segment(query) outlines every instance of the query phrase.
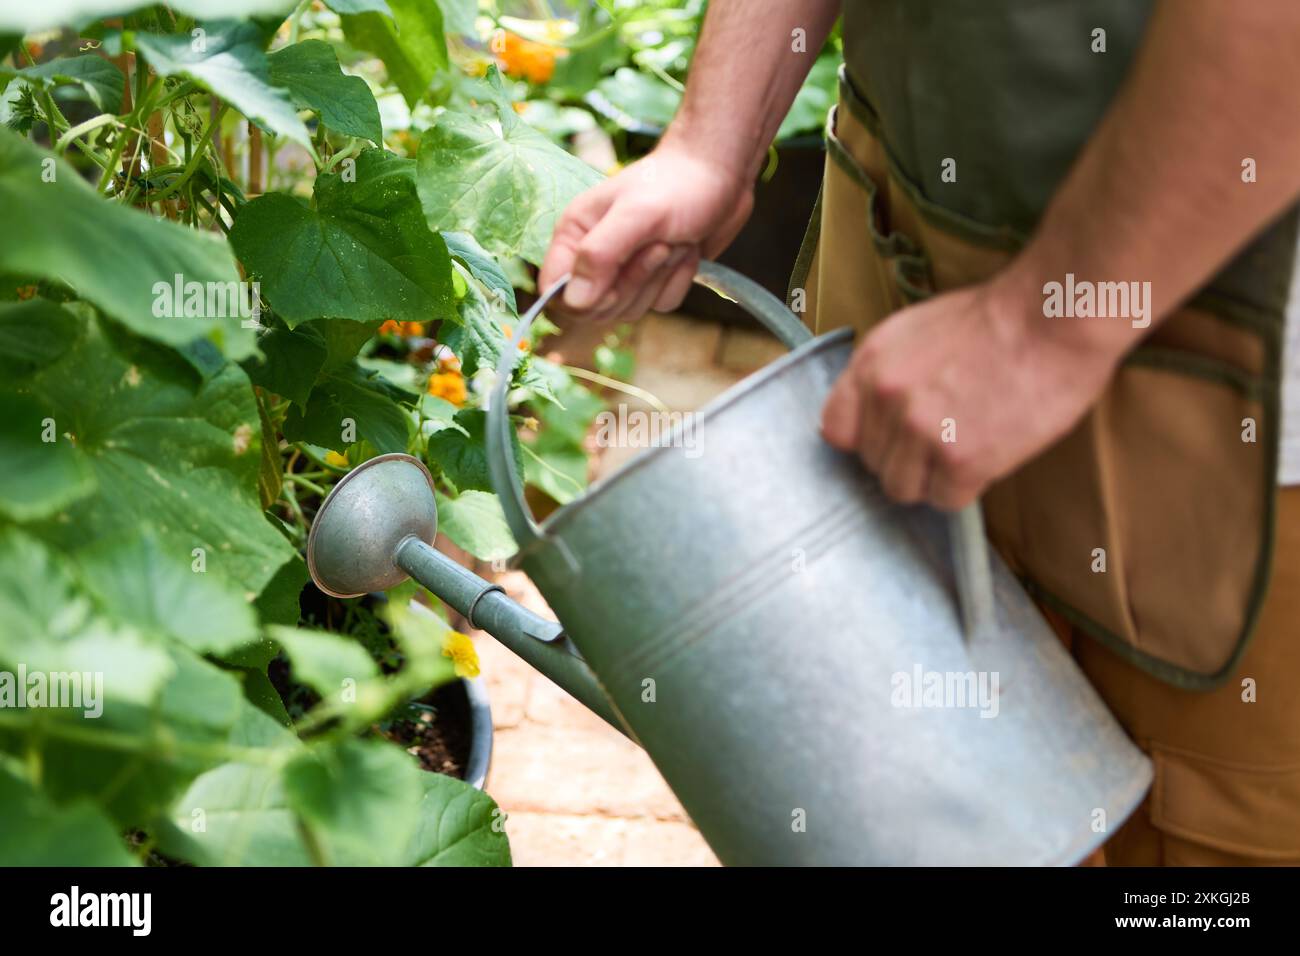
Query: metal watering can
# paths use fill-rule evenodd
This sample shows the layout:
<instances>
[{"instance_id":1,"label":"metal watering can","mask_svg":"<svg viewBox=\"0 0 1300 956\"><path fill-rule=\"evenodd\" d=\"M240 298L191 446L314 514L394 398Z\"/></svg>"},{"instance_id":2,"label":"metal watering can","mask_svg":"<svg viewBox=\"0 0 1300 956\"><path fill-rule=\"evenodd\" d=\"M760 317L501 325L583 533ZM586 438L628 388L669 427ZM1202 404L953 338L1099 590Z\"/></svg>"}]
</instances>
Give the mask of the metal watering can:
<instances>
[{"instance_id":1,"label":"metal watering can","mask_svg":"<svg viewBox=\"0 0 1300 956\"><path fill-rule=\"evenodd\" d=\"M693 422L697 455L667 442L648 450L539 525L530 514L512 456L506 395L518 349L505 347L488 408L488 467L519 549L514 561L534 580L564 625L538 617L433 548L437 517L431 478L421 461L406 455L382 455L354 469L329 493L310 530L307 564L318 587L341 598L386 589L411 576L645 748L719 859L726 864L1075 864L1104 842L1139 803L1151 782L1150 763L1125 736L1011 573L986 547L978 505L954 517L889 503L859 461L828 446L818 433L821 405L853 349L848 329L815 338L770 292L722 266L703 262L696 281L736 300L793 350L710 403ZM514 333L518 340L563 281L543 295Z\"/></svg>"}]
</instances>

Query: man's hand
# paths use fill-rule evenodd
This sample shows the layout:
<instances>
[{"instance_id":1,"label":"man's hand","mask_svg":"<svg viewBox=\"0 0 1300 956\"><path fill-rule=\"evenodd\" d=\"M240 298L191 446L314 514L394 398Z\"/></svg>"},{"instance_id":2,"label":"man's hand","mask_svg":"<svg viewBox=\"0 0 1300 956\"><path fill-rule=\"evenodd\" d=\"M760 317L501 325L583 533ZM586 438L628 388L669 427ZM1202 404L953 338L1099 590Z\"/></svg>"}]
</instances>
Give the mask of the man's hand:
<instances>
[{"instance_id":1,"label":"man's hand","mask_svg":"<svg viewBox=\"0 0 1300 956\"><path fill-rule=\"evenodd\" d=\"M573 273L558 310L599 319L636 319L652 308L662 311L677 308L689 288L700 258L713 258L729 244L749 216L753 203L753 186L769 146L838 15L840 0L711 0L691 63L689 78L681 106L654 152L571 202L558 224L538 281L543 290L567 273ZM807 38L806 50L795 51L790 41L795 30Z\"/></svg>"},{"instance_id":2,"label":"man's hand","mask_svg":"<svg viewBox=\"0 0 1300 956\"><path fill-rule=\"evenodd\" d=\"M633 320L651 309L661 311L675 310L689 290L699 259L713 257L729 244L749 216L753 203L752 182L706 156L666 142L648 156L573 200L559 221L540 275L539 286L545 289L568 272L574 276L564 291L563 310L602 320Z\"/></svg>"},{"instance_id":3,"label":"man's hand","mask_svg":"<svg viewBox=\"0 0 1300 956\"><path fill-rule=\"evenodd\" d=\"M1068 431L1081 417L1104 388L1122 352L1080 340L1069 324L1078 320L1044 318L1041 299L1008 293L995 281L941 295L898 312L870 332L860 344L823 408L823 435L834 446L858 453L867 467L879 476L887 496L904 503L924 501L946 510L956 510L974 501L990 483L1010 472Z\"/></svg>"}]
</instances>

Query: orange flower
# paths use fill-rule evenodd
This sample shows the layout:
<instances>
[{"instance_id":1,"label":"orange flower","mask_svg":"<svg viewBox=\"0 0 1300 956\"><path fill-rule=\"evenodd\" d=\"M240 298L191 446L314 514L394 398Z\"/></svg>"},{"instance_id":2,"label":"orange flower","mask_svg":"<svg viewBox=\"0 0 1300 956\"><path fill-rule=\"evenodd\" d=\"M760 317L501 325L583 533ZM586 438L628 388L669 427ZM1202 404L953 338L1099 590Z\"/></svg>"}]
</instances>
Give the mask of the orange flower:
<instances>
[{"instance_id":1,"label":"orange flower","mask_svg":"<svg viewBox=\"0 0 1300 956\"><path fill-rule=\"evenodd\" d=\"M568 51L562 48L526 39L508 31L503 31L499 39L493 46L497 52L503 68L509 76L526 79L533 84L543 84L551 79L557 57L566 56Z\"/></svg>"},{"instance_id":2,"label":"orange flower","mask_svg":"<svg viewBox=\"0 0 1300 956\"><path fill-rule=\"evenodd\" d=\"M383 322L379 329L379 334L383 334L400 335L402 330L402 324L398 321L389 319Z\"/></svg>"},{"instance_id":3,"label":"orange flower","mask_svg":"<svg viewBox=\"0 0 1300 956\"><path fill-rule=\"evenodd\" d=\"M463 375L458 371L437 372L430 377L427 389L429 394L447 401L456 406L462 406L467 398L467 389Z\"/></svg>"},{"instance_id":4,"label":"orange flower","mask_svg":"<svg viewBox=\"0 0 1300 956\"><path fill-rule=\"evenodd\" d=\"M422 337L424 334L424 324L420 322L405 322L403 325L403 333L409 337Z\"/></svg>"},{"instance_id":5,"label":"orange flower","mask_svg":"<svg viewBox=\"0 0 1300 956\"><path fill-rule=\"evenodd\" d=\"M523 339L517 343L517 348L521 351L527 351L530 347L530 343L528 339ZM507 324L503 324L502 327L504 334L508 337L512 335L512 327Z\"/></svg>"},{"instance_id":6,"label":"orange flower","mask_svg":"<svg viewBox=\"0 0 1300 956\"><path fill-rule=\"evenodd\" d=\"M26 301L35 297L37 293L38 289L36 285L25 285L16 289L17 294L19 301Z\"/></svg>"}]
</instances>

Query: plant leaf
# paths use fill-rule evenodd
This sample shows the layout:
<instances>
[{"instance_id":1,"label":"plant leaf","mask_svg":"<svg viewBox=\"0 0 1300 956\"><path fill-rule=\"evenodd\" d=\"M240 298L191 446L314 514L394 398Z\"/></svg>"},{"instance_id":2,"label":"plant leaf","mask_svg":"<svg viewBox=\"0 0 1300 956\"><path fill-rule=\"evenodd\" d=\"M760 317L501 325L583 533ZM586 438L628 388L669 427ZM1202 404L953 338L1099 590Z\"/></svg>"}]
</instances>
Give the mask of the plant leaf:
<instances>
[{"instance_id":1,"label":"plant leaf","mask_svg":"<svg viewBox=\"0 0 1300 956\"><path fill-rule=\"evenodd\" d=\"M340 174L324 174L316 180L316 209L282 193L268 193L243 207L231 232L231 244L251 274L261 278L263 294L291 328L308 319L332 317L364 321L426 321L455 317L448 252L442 239L426 227L411 177L412 162L380 149L369 149L357 156L355 182L345 181Z\"/></svg>"},{"instance_id":2,"label":"plant leaf","mask_svg":"<svg viewBox=\"0 0 1300 956\"><path fill-rule=\"evenodd\" d=\"M256 400L245 373L230 362L204 382L177 355L125 334L111 342L102 323L91 319L78 344L32 380L32 394L48 406L60 432L75 436L76 453L88 464L96 479L97 493L79 499L57 517L31 526L40 536L74 553L98 542L127 540L150 532L166 554L191 562L200 548L207 572L232 583L241 595L256 596L294 552L291 546L263 517L257 487L262 436Z\"/></svg>"},{"instance_id":3,"label":"plant leaf","mask_svg":"<svg viewBox=\"0 0 1300 956\"><path fill-rule=\"evenodd\" d=\"M224 653L252 642L257 636L256 614L244 597L215 578L193 570L189 553L165 552L151 535L139 535L132 539L106 541L80 555L84 584L105 614L148 633L164 635L199 653Z\"/></svg>"},{"instance_id":4,"label":"plant leaf","mask_svg":"<svg viewBox=\"0 0 1300 956\"><path fill-rule=\"evenodd\" d=\"M380 13L371 12L342 16L344 33L350 43L359 48L376 54L384 63L389 78L402 94L408 106L413 108L424 96L433 78L449 65L441 11L437 3L426 0L388 0L392 19Z\"/></svg>"},{"instance_id":5,"label":"plant leaf","mask_svg":"<svg viewBox=\"0 0 1300 956\"><path fill-rule=\"evenodd\" d=\"M342 73L334 48L324 41L312 39L295 43L268 55L271 82L288 90L296 106L317 111L325 125L337 132L366 139L379 144L382 140L382 130L378 106L369 86L363 78Z\"/></svg>"},{"instance_id":6,"label":"plant leaf","mask_svg":"<svg viewBox=\"0 0 1300 956\"><path fill-rule=\"evenodd\" d=\"M213 20L194 29L204 31L202 35L134 33L135 47L161 76L185 76L227 101L247 117L272 131L295 141L314 153L309 132L299 117L288 94L273 84L263 48L263 33L256 24L248 21Z\"/></svg>"},{"instance_id":7,"label":"plant leaf","mask_svg":"<svg viewBox=\"0 0 1300 956\"><path fill-rule=\"evenodd\" d=\"M460 780L441 774L423 774L424 793L419 808L419 825L406 853L405 864L415 866L509 866L511 862L509 843L504 827L504 816L491 797Z\"/></svg>"},{"instance_id":8,"label":"plant leaf","mask_svg":"<svg viewBox=\"0 0 1300 956\"><path fill-rule=\"evenodd\" d=\"M200 338L211 339L227 356L238 359L249 355L255 347L253 329L243 328L239 315L217 318L156 317L154 308L162 294L154 286L165 287L168 304L175 275L187 282L231 284L240 280L229 245L219 237L161 220L117 203L105 203L72 167L5 129L0 129L0 204L9 222L23 224L21 236L12 229L0 233L0 273L46 279L66 285L132 331L169 345L180 346ZM53 182L42 178L47 169L53 173Z\"/></svg>"},{"instance_id":9,"label":"plant leaf","mask_svg":"<svg viewBox=\"0 0 1300 956\"><path fill-rule=\"evenodd\" d=\"M292 663L294 679L313 688L326 699L335 699L348 680L354 685L378 677L378 670L369 653L354 640L326 632L273 625L267 632L284 648Z\"/></svg>"},{"instance_id":10,"label":"plant leaf","mask_svg":"<svg viewBox=\"0 0 1300 956\"><path fill-rule=\"evenodd\" d=\"M48 422L51 433L53 420L48 409L30 397L0 391L0 461L5 462L0 474L0 513L20 523L51 516L95 489L95 476L89 465L64 436L55 434L52 443L44 440Z\"/></svg>"},{"instance_id":11,"label":"plant leaf","mask_svg":"<svg viewBox=\"0 0 1300 956\"><path fill-rule=\"evenodd\" d=\"M317 840L326 862L331 865L393 865L401 862L416 829L421 795L421 773L408 755L391 744L358 740L348 740L312 748L287 766L284 773L285 792L290 805Z\"/></svg>"},{"instance_id":12,"label":"plant leaf","mask_svg":"<svg viewBox=\"0 0 1300 956\"><path fill-rule=\"evenodd\" d=\"M127 866L134 864L118 832L92 802L82 800L63 807L56 807L39 791L0 764L0 805L6 809L0 816L0 866L11 867Z\"/></svg>"},{"instance_id":13,"label":"plant leaf","mask_svg":"<svg viewBox=\"0 0 1300 956\"><path fill-rule=\"evenodd\" d=\"M439 429L430 437L428 445L428 461L438 466L458 491L477 490L491 492L493 488L488 470L486 448L486 413L477 409L462 409L455 414L453 422L460 427ZM524 458L517 437L511 433L517 473L522 475L524 471Z\"/></svg>"},{"instance_id":14,"label":"plant leaf","mask_svg":"<svg viewBox=\"0 0 1300 956\"><path fill-rule=\"evenodd\" d=\"M353 442L347 440L349 421L354 425L355 439L369 442L379 453L405 451L409 435L410 419L396 401L399 394L378 375L369 375L354 362L322 377L312 392L305 409L291 408L282 426L284 437L290 441L306 441L344 454Z\"/></svg>"},{"instance_id":15,"label":"plant leaf","mask_svg":"<svg viewBox=\"0 0 1300 956\"><path fill-rule=\"evenodd\" d=\"M117 66L105 57L93 55L62 57L22 69L16 69L0 66L0 78L18 77L41 89L48 89L57 85L74 84L82 88L91 102L100 112L116 114L121 111L126 78Z\"/></svg>"},{"instance_id":16,"label":"plant leaf","mask_svg":"<svg viewBox=\"0 0 1300 956\"><path fill-rule=\"evenodd\" d=\"M445 534L456 544L480 559L488 561L507 558L515 553L517 546L506 523L499 499L493 494L480 491L465 491L453 498L437 493L436 502L439 520L439 531Z\"/></svg>"},{"instance_id":17,"label":"plant leaf","mask_svg":"<svg viewBox=\"0 0 1300 956\"><path fill-rule=\"evenodd\" d=\"M421 201L431 229L472 233L490 252L504 256L517 255L540 266L559 214L573 197L602 180L600 173L557 146L522 121L507 104L498 104L500 130L472 116L446 111L422 137L418 157L417 176Z\"/></svg>"}]
</instances>

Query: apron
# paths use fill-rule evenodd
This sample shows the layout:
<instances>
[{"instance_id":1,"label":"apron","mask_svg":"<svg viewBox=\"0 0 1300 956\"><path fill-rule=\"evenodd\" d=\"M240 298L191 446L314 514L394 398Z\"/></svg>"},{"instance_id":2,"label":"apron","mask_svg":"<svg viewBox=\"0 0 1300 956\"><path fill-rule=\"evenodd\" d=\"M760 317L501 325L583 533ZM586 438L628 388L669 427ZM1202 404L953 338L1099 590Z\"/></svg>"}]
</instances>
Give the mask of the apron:
<instances>
[{"instance_id":1,"label":"apron","mask_svg":"<svg viewBox=\"0 0 1300 956\"><path fill-rule=\"evenodd\" d=\"M1206 690L1225 681L1245 651L1269 582L1277 488L1282 311L1227 295L1213 284L1164 321L1128 355L1091 411L1068 435L987 491L982 501L990 540L1039 603L1154 677L1180 688ZM1027 238L1016 226L994 226L933 202L902 172L883 135L880 116L842 68L839 101L827 120L824 183L791 281L789 304L817 335L845 325L863 333L893 312L933 294L986 280L1006 264ZM1295 215L1280 227L1295 232Z\"/></svg>"}]
</instances>

